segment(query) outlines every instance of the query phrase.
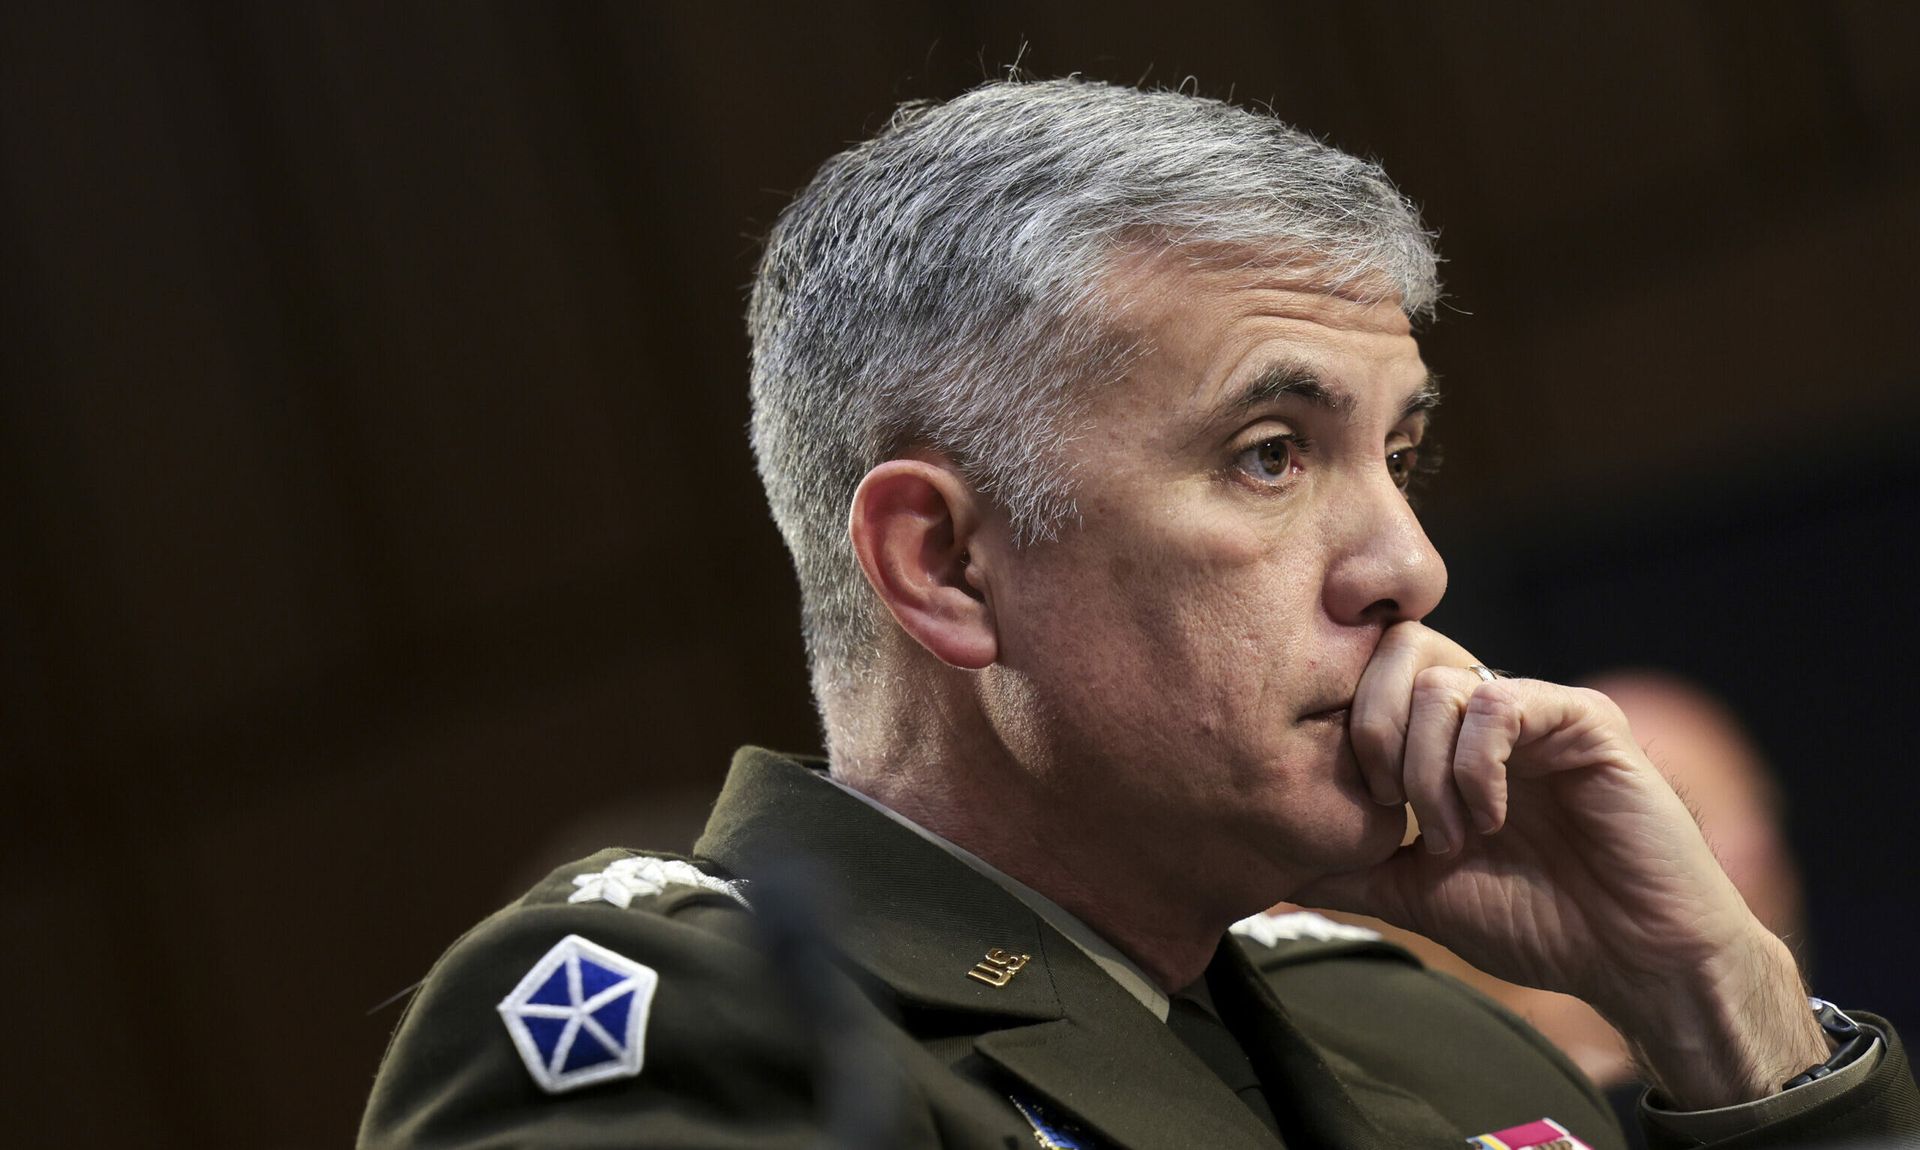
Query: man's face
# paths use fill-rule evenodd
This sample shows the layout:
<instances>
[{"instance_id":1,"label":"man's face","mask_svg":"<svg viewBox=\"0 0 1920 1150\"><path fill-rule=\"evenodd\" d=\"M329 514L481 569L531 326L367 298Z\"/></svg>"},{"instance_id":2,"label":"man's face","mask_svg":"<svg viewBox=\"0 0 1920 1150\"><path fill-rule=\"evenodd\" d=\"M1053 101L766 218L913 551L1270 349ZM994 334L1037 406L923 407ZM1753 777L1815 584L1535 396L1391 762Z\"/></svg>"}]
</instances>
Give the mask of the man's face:
<instances>
[{"instance_id":1,"label":"man's face","mask_svg":"<svg viewBox=\"0 0 1920 1150\"><path fill-rule=\"evenodd\" d=\"M1196 267L1162 258L1125 263L1109 282L1148 350L1125 382L1093 397L1070 451L1081 521L1053 542L1008 555L993 587L1000 660L986 682L991 709L1028 721L1002 724L1081 818L1096 818L1149 851L1166 849L1211 874L1256 860L1250 883L1351 868L1381 859L1401 841L1403 812L1371 802L1351 754L1345 709L1385 626L1429 613L1444 592L1445 570L1405 499L1432 398L1428 373L1397 303L1363 304L1306 290L1282 271Z\"/></svg>"}]
</instances>

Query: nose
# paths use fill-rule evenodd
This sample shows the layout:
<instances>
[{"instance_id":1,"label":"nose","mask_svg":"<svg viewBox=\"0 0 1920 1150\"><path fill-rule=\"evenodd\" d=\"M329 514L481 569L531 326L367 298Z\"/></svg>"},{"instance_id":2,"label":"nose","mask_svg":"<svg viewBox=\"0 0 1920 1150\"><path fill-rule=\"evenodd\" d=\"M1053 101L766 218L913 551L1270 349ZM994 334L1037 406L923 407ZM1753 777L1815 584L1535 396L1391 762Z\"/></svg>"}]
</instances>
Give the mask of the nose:
<instances>
[{"instance_id":1,"label":"nose","mask_svg":"<svg viewBox=\"0 0 1920 1150\"><path fill-rule=\"evenodd\" d=\"M1447 574L1444 564L1403 493L1385 477L1352 494L1334 518L1333 556L1324 587L1326 609L1335 621L1349 625L1384 625L1423 618L1437 606L1446 590Z\"/></svg>"}]
</instances>

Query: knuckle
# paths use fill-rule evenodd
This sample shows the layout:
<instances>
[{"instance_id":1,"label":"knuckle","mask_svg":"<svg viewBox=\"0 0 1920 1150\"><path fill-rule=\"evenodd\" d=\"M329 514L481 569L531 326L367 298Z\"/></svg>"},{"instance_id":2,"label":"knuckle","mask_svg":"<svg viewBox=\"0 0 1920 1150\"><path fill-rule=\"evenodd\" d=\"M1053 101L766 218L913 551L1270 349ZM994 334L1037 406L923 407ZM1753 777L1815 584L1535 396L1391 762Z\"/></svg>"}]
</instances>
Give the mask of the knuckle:
<instances>
[{"instance_id":1,"label":"knuckle","mask_svg":"<svg viewBox=\"0 0 1920 1150\"><path fill-rule=\"evenodd\" d=\"M1416 702L1435 703L1457 703L1462 694L1454 668L1439 666L1429 666L1416 673L1413 682L1413 694Z\"/></svg>"},{"instance_id":2,"label":"knuckle","mask_svg":"<svg viewBox=\"0 0 1920 1150\"><path fill-rule=\"evenodd\" d=\"M1473 693L1468 702L1469 720L1491 723L1505 729L1518 729L1521 717L1521 705L1512 688L1504 680L1481 684Z\"/></svg>"},{"instance_id":3,"label":"knuckle","mask_svg":"<svg viewBox=\"0 0 1920 1150\"><path fill-rule=\"evenodd\" d=\"M1477 784L1492 782L1501 776L1502 770L1501 764L1481 756L1465 756L1454 763L1454 774L1456 778L1465 782Z\"/></svg>"},{"instance_id":4,"label":"knuckle","mask_svg":"<svg viewBox=\"0 0 1920 1150\"><path fill-rule=\"evenodd\" d=\"M1623 726L1627 724L1625 713L1611 697L1598 690L1588 687L1570 687L1569 690L1606 722Z\"/></svg>"},{"instance_id":5,"label":"knuckle","mask_svg":"<svg viewBox=\"0 0 1920 1150\"><path fill-rule=\"evenodd\" d=\"M1350 737L1355 750L1362 760L1384 763L1396 756L1395 748L1404 736L1393 721L1384 717L1356 717L1350 725Z\"/></svg>"}]
</instances>

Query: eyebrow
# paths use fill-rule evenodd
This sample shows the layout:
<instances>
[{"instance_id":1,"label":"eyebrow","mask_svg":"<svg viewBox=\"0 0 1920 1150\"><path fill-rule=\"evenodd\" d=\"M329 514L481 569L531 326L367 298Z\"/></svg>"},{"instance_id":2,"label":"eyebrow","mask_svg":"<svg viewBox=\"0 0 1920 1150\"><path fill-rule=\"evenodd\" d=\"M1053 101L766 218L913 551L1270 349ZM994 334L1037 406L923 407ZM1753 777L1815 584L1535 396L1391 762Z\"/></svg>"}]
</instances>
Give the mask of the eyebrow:
<instances>
[{"instance_id":1,"label":"eyebrow","mask_svg":"<svg viewBox=\"0 0 1920 1150\"><path fill-rule=\"evenodd\" d=\"M1310 370L1300 365L1281 363L1266 369L1233 395L1217 405L1205 425L1212 426L1282 399L1300 400L1346 419L1354 413L1356 403L1352 395L1330 389ZM1404 403L1397 420L1438 407L1441 399L1438 376L1429 371L1420 386Z\"/></svg>"}]
</instances>

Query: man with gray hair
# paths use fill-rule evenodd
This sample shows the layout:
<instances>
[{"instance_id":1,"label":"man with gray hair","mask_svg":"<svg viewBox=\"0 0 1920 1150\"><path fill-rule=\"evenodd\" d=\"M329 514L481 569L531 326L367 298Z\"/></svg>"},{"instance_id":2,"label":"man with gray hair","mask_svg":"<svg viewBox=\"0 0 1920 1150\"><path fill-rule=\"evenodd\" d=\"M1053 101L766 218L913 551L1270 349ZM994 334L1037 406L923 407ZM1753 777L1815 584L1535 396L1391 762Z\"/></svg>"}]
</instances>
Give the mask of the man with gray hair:
<instances>
[{"instance_id":1,"label":"man with gray hair","mask_svg":"<svg viewBox=\"0 0 1920 1150\"><path fill-rule=\"evenodd\" d=\"M1890 1027L1806 998L1790 953L1748 910L1615 707L1598 693L1498 675L1422 621L1442 597L1446 573L1407 502L1438 393L1411 332L1438 296L1431 239L1384 173L1267 117L1210 100L1067 80L991 83L945 104L905 107L878 136L830 160L773 229L752 295L754 445L773 513L794 557L827 756L815 760L742 750L692 858L613 849L562 870L460 940L429 976L395 1038L362 1127L363 1145L1167 1147L1621 1146L1621 1133L1595 1089L1523 1023L1362 930L1261 909L1283 900L1371 913L1437 939L1486 971L1585 997L1630 1037L1652 1082L1641 1116L1655 1145L1783 1146L1920 1132L1920 1095Z\"/></svg>"}]
</instances>

